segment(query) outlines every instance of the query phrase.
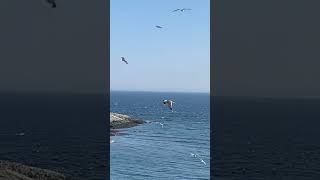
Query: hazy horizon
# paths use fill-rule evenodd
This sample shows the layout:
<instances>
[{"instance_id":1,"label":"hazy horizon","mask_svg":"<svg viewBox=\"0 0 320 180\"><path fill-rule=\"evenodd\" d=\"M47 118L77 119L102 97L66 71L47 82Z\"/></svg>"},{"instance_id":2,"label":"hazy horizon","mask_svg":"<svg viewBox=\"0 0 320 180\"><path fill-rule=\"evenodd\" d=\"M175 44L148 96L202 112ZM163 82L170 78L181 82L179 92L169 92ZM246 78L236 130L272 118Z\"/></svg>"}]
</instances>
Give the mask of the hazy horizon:
<instances>
[{"instance_id":1,"label":"hazy horizon","mask_svg":"<svg viewBox=\"0 0 320 180\"><path fill-rule=\"evenodd\" d=\"M109 91L112 92L150 92L154 93L152 92L157 93L206 93L210 94L210 91L168 91L162 90L164 91L158 90L160 91L152 90L121 90L113 89Z\"/></svg>"}]
</instances>

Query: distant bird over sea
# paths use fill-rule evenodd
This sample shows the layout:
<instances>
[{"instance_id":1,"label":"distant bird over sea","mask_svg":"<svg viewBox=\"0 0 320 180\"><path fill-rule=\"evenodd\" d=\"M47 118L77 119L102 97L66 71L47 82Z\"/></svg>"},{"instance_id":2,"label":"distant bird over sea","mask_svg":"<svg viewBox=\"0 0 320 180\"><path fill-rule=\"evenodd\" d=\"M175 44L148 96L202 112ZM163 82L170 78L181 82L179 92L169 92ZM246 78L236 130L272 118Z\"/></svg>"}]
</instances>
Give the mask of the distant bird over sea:
<instances>
[{"instance_id":1,"label":"distant bird over sea","mask_svg":"<svg viewBox=\"0 0 320 180\"><path fill-rule=\"evenodd\" d=\"M122 58L121 56L122 61L126 63L127 65L128 63L123 56Z\"/></svg>"},{"instance_id":2,"label":"distant bird over sea","mask_svg":"<svg viewBox=\"0 0 320 180\"><path fill-rule=\"evenodd\" d=\"M157 28L163 28L163 27L156 25L158 26L154 26Z\"/></svg>"},{"instance_id":3,"label":"distant bird over sea","mask_svg":"<svg viewBox=\"0 0 320 180\"><path fill-rule=\"evenodd\" d=\"M53 8L56 8L57 6L55 0L46 0L47 2L47 3L51 4L52 9Z\"/></svg>"},{"instance_id":4,"label":"distant bird over sea","mask_svg":"<svg viewBox=\"0 0 320 180\"><path fill-rule=\"evenodd\" d=\"M167 105L172 112L173 110L173 103L176 103L172 100L163 100L163 104L167 104Z\"/></svg>"},{"instance_id":5,"label":"distant bird over sea","mask_svg":"<svg viewBox=\"0 0 320 180\"><path fill-rule=\"evenodd\" d=\"M192 156L199 159L205 166L206 164L206 162L201 158L200 158L198 154L190 153L191 155Z\"/></svg>"},{"instance_id":6,"label":"distant bird over sea","mask_svg":"<svg viewBox=\"0 0 320 180\"><path fill-rule=\"evenodd\" d=\"M193 10L189 8L183 8L181 9L176 9L171 12L175 12L180 11L182 12L186 10Z\"/></svg>"}]
</instances>

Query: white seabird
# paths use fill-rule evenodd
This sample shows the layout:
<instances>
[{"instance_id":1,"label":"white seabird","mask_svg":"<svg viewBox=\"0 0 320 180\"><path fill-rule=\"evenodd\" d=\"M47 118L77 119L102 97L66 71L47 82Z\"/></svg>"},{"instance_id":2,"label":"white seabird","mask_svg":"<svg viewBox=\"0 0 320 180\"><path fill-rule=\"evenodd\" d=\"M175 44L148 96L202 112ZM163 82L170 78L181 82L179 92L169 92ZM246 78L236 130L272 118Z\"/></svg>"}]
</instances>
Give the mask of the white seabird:
<instances>
[{"instance_id":1,"label":"white seabird","mask_svg":"<svg viewBox=\"0 0 320 180\"><path fill-rule=\"evenodd\" d=\"M172 112L173 110L173 103L176 103L172 100L163 100L163 104L167 104L167 105Z\"/></svg>"},{"instance_id":2,"label":"white seabird","mask_svg":"<svg viewBox=\"0 0 320 180\"><path fill-rule=\"evenodd\" d=\"M206 162L201 158L200 158L198 154L190 153L191 155L192 156L198 159L205 165L206 165Z\"/></svg>"}]
</instances>

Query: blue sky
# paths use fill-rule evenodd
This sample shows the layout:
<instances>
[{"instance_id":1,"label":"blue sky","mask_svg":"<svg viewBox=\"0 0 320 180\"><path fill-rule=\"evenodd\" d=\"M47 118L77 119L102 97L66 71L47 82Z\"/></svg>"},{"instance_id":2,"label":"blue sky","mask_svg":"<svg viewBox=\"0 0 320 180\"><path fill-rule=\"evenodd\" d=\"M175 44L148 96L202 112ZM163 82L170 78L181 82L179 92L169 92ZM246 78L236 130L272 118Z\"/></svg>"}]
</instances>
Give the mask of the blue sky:
<instances>
[{"instance_id":1,"label":"blue sky","mask_svg":"<svg viewBox=\"0 0 320 180\"><path fill-rule=\"evenodd\" d=\"M111 30L110 39L110 86L111 90L148 91L189 92L210 92L210 0L111 0L110 26ZM191 8L191 11L180 12L172 13L171 11L178 8ZM129 64L121 62L121 56L125 57ZM161 29L155 28L156 24L164 27Z\"/></svg>"}]
</instances>

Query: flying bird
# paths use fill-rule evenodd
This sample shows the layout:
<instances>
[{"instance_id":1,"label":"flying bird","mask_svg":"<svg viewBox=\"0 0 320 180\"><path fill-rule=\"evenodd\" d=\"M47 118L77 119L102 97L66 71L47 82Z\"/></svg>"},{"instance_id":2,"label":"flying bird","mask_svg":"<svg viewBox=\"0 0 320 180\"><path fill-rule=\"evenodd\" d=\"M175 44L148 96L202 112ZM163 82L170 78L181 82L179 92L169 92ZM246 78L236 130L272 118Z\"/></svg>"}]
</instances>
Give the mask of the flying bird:
<instances>
[{"instance_id":1,"label":"flying bird","mask_svg":"<svg viewBox=\"0 0 320 180\"><path fill-rule=\"evenodd\" d=\"M163 27L156 25L158 26L154 26L157 28L163 28Z\"/></svg>"},{"instance_id":2,"label":"flying bird","mask_svg":"<svg viewBox=\"0 0 320 180\"><path fill-rule=\"evenodd\" d=\"M167 104L167 105L172 112L173 110L173 103L176 103L172 100L163 100L163 104Z\"/></svg>"},{"instance_id":3,"label":"flying bird","mask_svg":"<svg viewBox=\"0 0 320 180\"><path fill-rule=\"evenodd\" d=\"M126 63L127 65L128 63L123 56L122 58L121 56L122 61Z\"/></svg>"},{"instance_id":4,"label":"flying bird","mask_svg":"<svg viewBox=\"0 0 320 180\"><path fill-rule=\"evenodd\" d=\"M57 6L55 0L46 0L47 2L47 3L51 4L52 9L53 8L57 8L55 7Z\"/></svg>"},{"instance_id":5,"label":"flying bird","mask_svg":"<svg viewBox=\"0 0 320 180\"><path fill-rule=\"evenodd\" d=\"M189 10L193 10L189 8L184 8L180 10L180 11L184 12L182 11Z\"/></svg>"},{"instance_id":6,"label":"flying bird","mask_svg":"<svg viewBox=\"0 0 320 180\"><path fill-rule=\"evenodd\" d=\"M180 10L182 9L176 9L171 12L181 11Z\"/></svg>"},{"instance_id":7,"label":"flying bird","mask_svg":"<svg viewBox=\"0 0 320 180\"><path fill-rule=\"evenodd\" d=\"M206 162L201 158L200 158L198 154L189 153L192 154L190 155L198 159L205 165L206 165Z\"/></svg>"},{"instance_id":8,"label":"flying bird","mask_svg":"<svg viewBox=\"0 0 320 180\"><path fill-rule=\"evenodd\" d=\"M176 9L171 12L175 12L180 11L182 12L188 10L193 10L189 8L183 8L181 9Z\"/></svg>"}]
</instances>

